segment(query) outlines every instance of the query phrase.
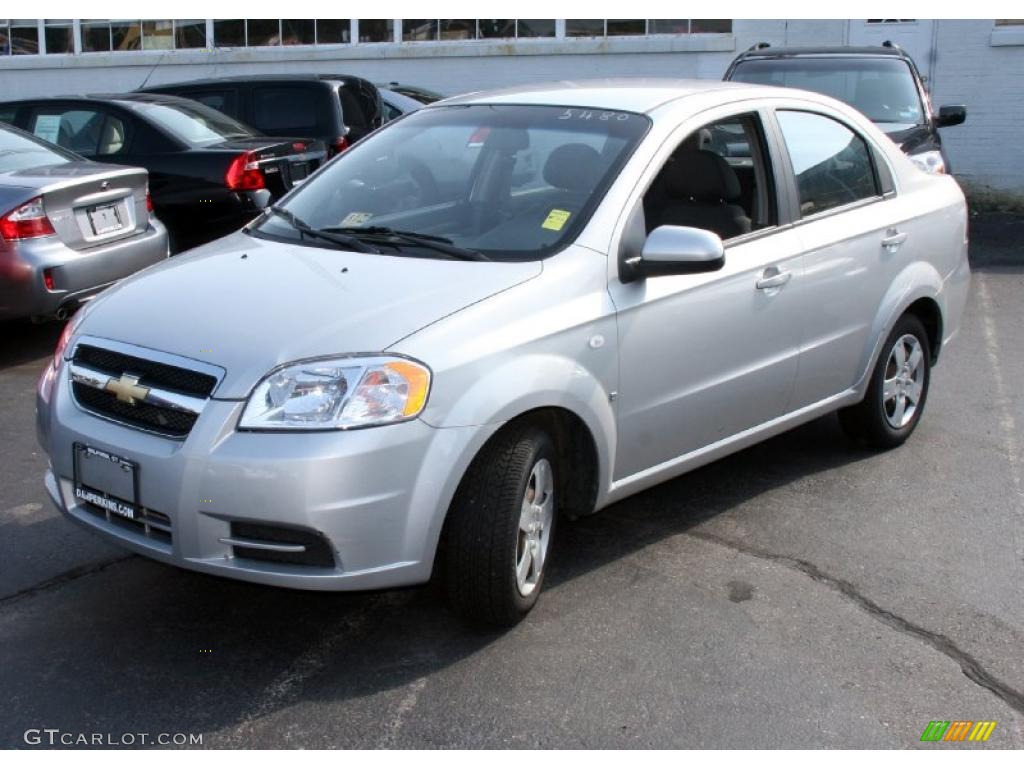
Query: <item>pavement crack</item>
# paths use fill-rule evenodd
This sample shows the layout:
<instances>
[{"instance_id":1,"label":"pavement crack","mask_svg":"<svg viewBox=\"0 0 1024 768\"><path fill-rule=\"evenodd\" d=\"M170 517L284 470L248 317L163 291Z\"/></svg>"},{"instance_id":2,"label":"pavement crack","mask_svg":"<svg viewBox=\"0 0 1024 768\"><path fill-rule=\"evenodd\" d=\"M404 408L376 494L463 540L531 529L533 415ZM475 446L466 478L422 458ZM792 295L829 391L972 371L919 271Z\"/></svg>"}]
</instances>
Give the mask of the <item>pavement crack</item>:
<instances>
[{"instance_id":1,"label":"pavement crack","mask_svg":"<svg viewBox=\"0 0 1024 768\"><path fill-rule=\"evenodd\" d=\"M108 568L136 557L134 554L128 554L89 564L70 569L43 581L0 598L0 608L31 597L42 592L53 590L84 577L102 572Z\"/></svg>"},{"instance_id":2,"label":"pavement crack","mask_svg":"<svg viewBox=\"0 0 1024 768\"><path fill-rule=\"evenodd\" d=\"M947 637L912 622L882 607L861 593L854 584L826 573L811 562L798 558L779 554L733 541L707 532L690 530L686 535L722 546L745 555L776 563L797 571L841 594L878 621L904 634L917 638L958 664L963 674L977 685L991 692L1020 714L1024 714L1024 694L998 679L984 668L980 662Z\"/></svg>"}]
</instances>

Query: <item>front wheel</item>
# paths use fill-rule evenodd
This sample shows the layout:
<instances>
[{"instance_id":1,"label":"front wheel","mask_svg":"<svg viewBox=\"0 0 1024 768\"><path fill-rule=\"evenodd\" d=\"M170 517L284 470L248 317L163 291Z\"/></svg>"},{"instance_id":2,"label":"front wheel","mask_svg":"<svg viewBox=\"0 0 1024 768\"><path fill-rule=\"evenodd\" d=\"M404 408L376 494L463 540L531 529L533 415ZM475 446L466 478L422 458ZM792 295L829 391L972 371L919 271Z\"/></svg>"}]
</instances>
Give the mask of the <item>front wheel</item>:
<instances>
[{"instance_id":1,"label":"front wheel","mask_svg":"<svg viewBox=\"0 0 1024 768\"><path fill-rule=\"evenodd\" d=\"M898 446L907 440L919 422L926 402L930 380L930 347L927 332L919 319L912 315L904 315L896 324L886 341L871 378L866 396L860 404L840 410L840 422L847 433L873 448L886 449Z\"/></svg>"},{"instance_id":2,"label":"front wheel","mask_svg":"<svg viewBox=\"0 0 1024 768\"><path fill-rule=\"evenodd\" d=\"M554 445L547 433L537 427L528 426L497 435L478 455L464 477L449 512L445 538L445 574L446 590L454 608L466 617L494 625L511 626L518 622L535 604L542 586L556 520L557 459Z\"/></svg>"}]
</instances>

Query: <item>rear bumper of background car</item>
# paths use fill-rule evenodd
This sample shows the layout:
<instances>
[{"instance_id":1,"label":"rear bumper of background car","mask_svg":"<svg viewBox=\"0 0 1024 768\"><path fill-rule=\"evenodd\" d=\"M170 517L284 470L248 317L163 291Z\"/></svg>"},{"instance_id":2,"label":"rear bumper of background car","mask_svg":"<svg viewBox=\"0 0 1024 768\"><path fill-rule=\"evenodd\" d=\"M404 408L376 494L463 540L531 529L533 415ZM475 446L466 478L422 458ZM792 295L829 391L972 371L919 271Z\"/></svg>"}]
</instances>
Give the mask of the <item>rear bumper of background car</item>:
<instances>
[{"instance_id":1,"label":"rear bumper of background car","mask_svg":"<svg viewBox=\"0 0 1024 768\"><path fill-rule=\"evenodd\" d=\"M134 236L105 245L83 250L71 249L55 236L12 242L0 247L0 319L9 319L56 315L62 308L70 310L117 281L168 257L167 231L157 219L151 218L146 230ZM45 278L47 272L52 279L53 289L47 288Z\"/></svg>"}]
</instances>

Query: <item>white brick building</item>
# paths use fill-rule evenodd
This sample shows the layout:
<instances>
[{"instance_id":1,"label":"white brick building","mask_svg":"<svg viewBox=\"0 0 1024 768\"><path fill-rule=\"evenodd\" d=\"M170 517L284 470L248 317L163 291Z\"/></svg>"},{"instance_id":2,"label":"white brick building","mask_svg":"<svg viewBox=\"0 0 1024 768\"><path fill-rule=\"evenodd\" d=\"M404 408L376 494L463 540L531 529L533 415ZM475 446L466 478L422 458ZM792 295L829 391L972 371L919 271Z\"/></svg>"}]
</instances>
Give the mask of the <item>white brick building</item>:
<instances>
[{"instance_id":1,"label":"white brick building","mask_svg":"<svg viewBox=\"0 0 1024 768\"><path fill-rule=\"evenodd\" d=\"M853 20L344 20L225 20L149 21L127 20L0 20L0 93L4 98L129 90L142 85L229 74L313 71L356 74L377 81L400 81L451 94L533 81L608 76L666 76L720 78L735 54L762 40L774 45L876 44L889 38L911 52L923 73L927 74L934 104L963 103L969 108L966 125L942 130L956 174L976 184L1024 195L1024 153L1019 146L1024 118L1024 20L905 20L899 21Z\"/></svg>"}]
</instances>

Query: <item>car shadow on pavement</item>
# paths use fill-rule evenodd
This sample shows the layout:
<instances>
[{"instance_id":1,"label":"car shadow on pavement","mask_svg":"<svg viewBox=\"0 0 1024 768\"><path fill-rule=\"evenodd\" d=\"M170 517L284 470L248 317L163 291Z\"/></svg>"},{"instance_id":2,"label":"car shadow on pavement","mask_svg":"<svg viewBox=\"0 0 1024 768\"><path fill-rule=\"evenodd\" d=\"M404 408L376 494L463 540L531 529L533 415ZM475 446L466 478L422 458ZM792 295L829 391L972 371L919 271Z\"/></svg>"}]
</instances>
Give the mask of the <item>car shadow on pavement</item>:
<instances>
[{"instance_id":1,"label":"car shadow on pavement","mask_svg":"<svg viewBox=\"0 0 1024 768\"><path fill-rule=\"evenodd\" d=\"M37 324L26 321L0 321L0 370L43 359L52 354L65 323L54 320Z\"/></svg>"},{"instance_id":2,"label":"car shadow on pavement","mask_svg":"<svg viewBox=\"0 0 1024 768\"><path fill-rule=\"evenodd\" d=\"M347 594L300 592L258 586L186 572L138 558L117 561L61 587L1 606L0 637L7 649L7 694L0 703L0 742L19 743L24 729L42 722L97 732L133 730L204 733L204 746L269 747L291 745L363 747L387 746L388 730L383 728L403 690L439 672L446 672L493 643L519 644L523 635L542 631L561 620L549 607L562 587L655 542L669 539L779 486L871 456L844 440L834 417L826 417L626 500L575 523L562 520L555 556L539 608L519 627L503 631L470 626L450 613L436 585L379 593ZM348 725L342 734L317 720L340 707L365 724Z\"/></svg>"}]
</instances>

